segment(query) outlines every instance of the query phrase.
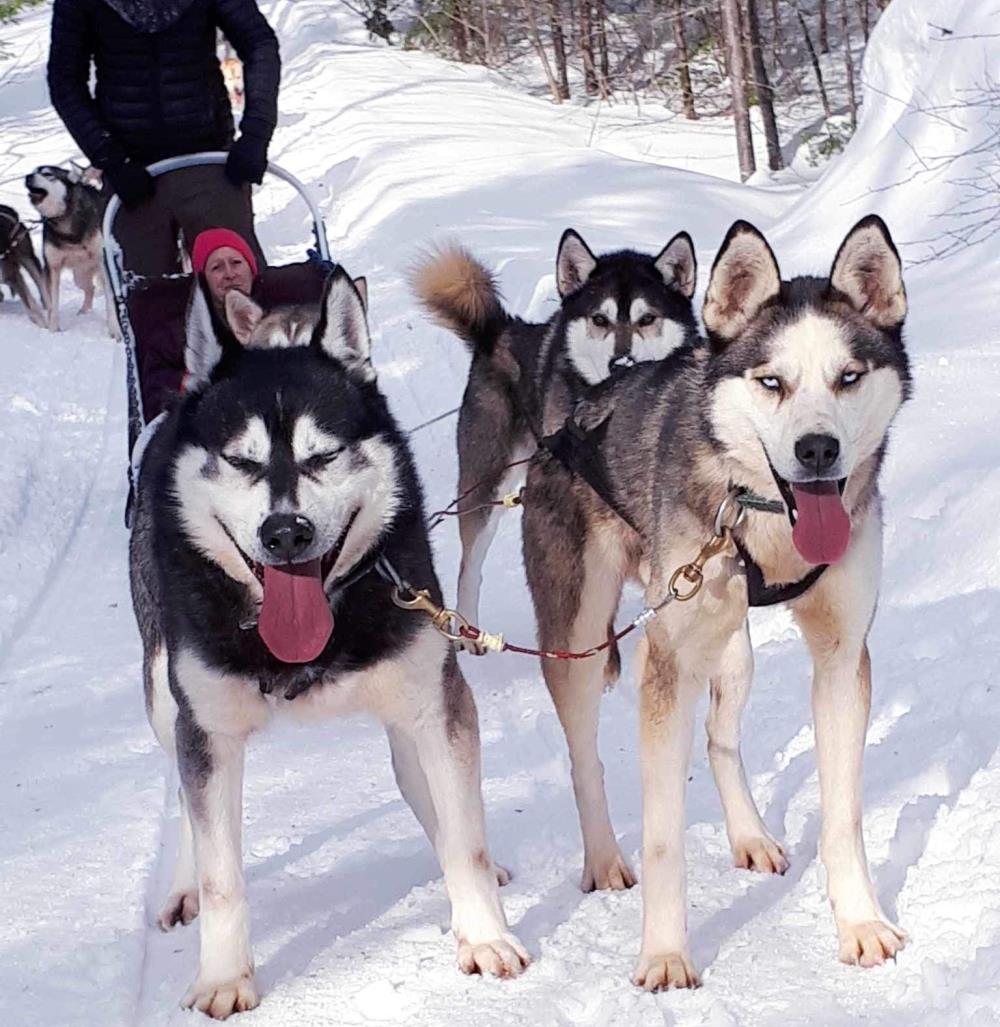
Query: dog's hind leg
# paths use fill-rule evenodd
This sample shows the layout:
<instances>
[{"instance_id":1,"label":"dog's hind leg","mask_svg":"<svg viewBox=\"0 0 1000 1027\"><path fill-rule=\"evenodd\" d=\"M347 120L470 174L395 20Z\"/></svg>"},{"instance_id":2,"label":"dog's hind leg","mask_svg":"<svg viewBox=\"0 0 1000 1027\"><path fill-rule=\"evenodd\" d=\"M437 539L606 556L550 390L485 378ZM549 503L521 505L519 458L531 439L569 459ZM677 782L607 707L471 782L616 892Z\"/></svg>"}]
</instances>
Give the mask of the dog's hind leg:
<instances>
[{"instance_id":1,"label":"dog's hind leg","mask_svg":"<svg viewBox=\"0 0 1000 1027\"><path fill-rule=\"evenodd\" d=\"M531 959L508 926L498 897L496 872L486 844L480 773L480 747L476 711L472 694L459 669L455 654L445 653L438 703L427 700L425 682L420 682L420 695L414 715L396 721L396 728L409 736L415 747L437 817L436 848L452 907L452 927L458 943L458 962L463 972L509 977L518 975ZM429 658L441 660L439 639L432 642L438 654Z\"/></svg>"},{"instance_id":2,"label":"dog's hind leg","mask_svg":"<svg viewBox=\"0 0 1000 1027\"><path fill-rule=\"evenodd\" d=\"M91 269L84 267L74 267L73 272L74 283L84 292L84 300L77 314L83 315L92 309L95 290L95 274Z\"/></svg>"},{"instance_id":3,"label":"dog's hind leg","mask_svg":"<svg viewBox=\"0 0 1000 1027\"><path fill-rule=\"evenodd\" d=\"M595 540L586 540L586 525L573 517L573 501L553 504L549 509L537 491L529 491L524 524L526 569L537 615L540 647L546 649L583 650L607 638L607 626L618 605L624 577L624 559ZM598 750L598 731L601 697L605 686L606 660L599 655L585 660L541 659L543 674L568 742L572 780L584 844L583 890L623 890L635 885L635 875L624 858L613 832L604 784L604 773Z\"/></svg>"},{"instance_id":4,"label":"dog's hind leg","mask_svg":"<svg viewBox=\"0 0 1000 1027\"><path fill-rule=\"evenodd\" d=\"M465 511L458 520L462 550L457 599L458 611L473 624L478 624L483 564L502 515L502 508L486 505L500 498L523 477L523 467L508 468L509 464L529 457L534 448L526 436L526 429L513 407L509 389L491 376L477 374L474 368L465 393L458 423L459 484L458 489L461 500L457 509Z\"/></svg>"},{"instance_id":5,"label":"dog's hind leg","mask_svg":"<svg viewBox=\"0 0 1000 1027\"><path fill-rule=\"evenodd\" d=\"M179 923L186 925L196 918L198 913L198 887L191 821L182 787L178 790L179 804L179 846L168 896L157 917L157 924L166 932ZM176 764L177 755L176 734L177 705L169 690L166 650L161 645L145 662L145 672L147 683L148 716L159 743L172 762Z\"/></svg>"},{"instance_id":6,"label":"dog's hind leg","mask_svg":"<svg viewBox=\"0 0 1000 1027\"><path fill-rule=\"evenodd\" d=\"M711 702L707 720L708 750L712 770L724 810L727 830L736 866L765 873L784 873L789 865L783 849L768 832L761 819L748 786L740 751L740 731L741 719L752 681L753 659L748 629L744 628L734 634L724 650L717 673L711 677Z\"/></svg>"},{"instance_id":7,"label":"dog's hind leg","mask_svg":"<svg viewBox=\"0 0 1000 1027\"><path fill-rule=\"evenodd\" d=\"M906 935L886 918L877 899L866 858L862 828L862 765L871 699L871 668L866 639L875 607L881 561L880 519L877 510L855 534L846 558L830 569L811 590L792 607L814 660L813 704L822 814L820 850L827 873L827 885L838 931L840 960L847 963L875 966L892 957L906 944Z\"/></svg>"},{"instance_id":8,"label":"dog's hind leg","mask_svg":"<svg viewBox=\"0 0 1000 1027\"><path fill-rule=\"evenodd\" d=\"M10 282L12 290L27 310L29 319L35 324L44 327L46 323L46 312L32 293L20 268L17 268Z\"/></svg>"}]
</instances>

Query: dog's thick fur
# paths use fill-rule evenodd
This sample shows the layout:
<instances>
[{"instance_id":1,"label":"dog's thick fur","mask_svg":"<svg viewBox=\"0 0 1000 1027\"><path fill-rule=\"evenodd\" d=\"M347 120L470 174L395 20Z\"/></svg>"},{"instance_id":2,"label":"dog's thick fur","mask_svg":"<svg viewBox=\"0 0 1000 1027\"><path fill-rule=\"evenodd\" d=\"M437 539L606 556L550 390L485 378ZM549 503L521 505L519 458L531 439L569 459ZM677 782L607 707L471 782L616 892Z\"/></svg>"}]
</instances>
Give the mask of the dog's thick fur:
<instances>
[{"instance_id":1,"label":"dog's thick fur","mask_svg":"<svg viewBox=\"0 0 1000 1027\"><path fill-rule=\"evenodd\" d=\"M25 181L30 200L43 223L43 252L48 298L48 327L53 331L60 331L59 297L61 276L64 269L71 271L75 284L83 291L84 297L79 313L86 313L92 308L96 284L100 283L104 291L108 332L114 339L121 336L102 260L102 221L109 195L88 171L44 165L27 175Z\"/></svg>"},{"instance_id":2,"label":"dog's thick fur","mask_svg":"<svg viewBox=\"0 0 1000 1027\"><path fill-rule=\"evenodd\" d=\"M812 569L802 550L829 552L831 564L811 588L790 604L814 659L813 701L823 820L820 843L843 961L869 966L893 957L906 940L880 909L866 862L862 834L861 767L870 703L870 664L866 643L878 595L882 533L878 479L891 421L909 392L910 376L902 335L906 301L898 255L883 221L872 215L855 225L840 246L829 277L783 280L765 237L744 221L731 227L714 265L703 310L708 345L682 348L659 363L637 366L592 391L578 403L574 416L585 429L600 425L599 446L611 493L635 530L607 507L590 486L541 453L529 470L524 500L524 556L543 649L582 649L604 638L626 578L642 582L650 607L665 599L673 571L693 558L711 537L716 513L734 485L785 503L788 516L750 509L733 536L769 583L798 582ZM643 941L634 980L648 990L697 985L687 943L684 856L684 799L695 707L706 684L710 687L709 753L736 865L767 873L785 871L785 853L763 824L748 788L740 754L740 720L753 673L747 626L747 565L731 544L706 564L704 584L695 598L668 606L649 623L639 659L643 824ZM543 661L545 676L566 732L584 840L586 885L619 888L633 880L611 829L596 742L602 675L595 661Z\"/></svg>"},{"instance_id":3,"label":"dog's thick fur","mask_svg":"<svg viewBox=\"0 0 1000 1027\"><path fill-rule=\"evenodd\" d=\"M177 758L182 786L180 852L169 897L159 917L164 930L200 916L201 951L198 975L184 1002L220 1019L258 1004L240 853L242 766L246 739L280 711L306 719L364 710L385 723L400 788L437 851L446 878L461 969L507 976L518 974L529 958L506 924L497 893L497 871L487 851L479 773L479 742L475 704L452 651L424 614L397 608L390 588L373 569L381 555L407 580L442 602L426 535L421 492L408 448L375 382L362 297L339 268L327 282L315 335L307 346L247 349L219 342L203 290L195 289L188 321L188 390L151 439L142 462L130 550L133 602L144 646L144 677L148 717L165 751ZM290 630L295 653L276 656L274 636L264 629L276 577L312 582L311 612L333 611L333 631L303 655L298 626ZM276 617L299 624L297 599L278 608Z\"/></svg>"},{"instance_id":4,"label":"dog's thick fur","mask_svg":"<svg viewBox=\"0 0 1000 1027\"><path fill-rule=\"evenodd\" d=\"M0 205L0 283L6 285L25 307L32 322L43 327L47 324L48 289L27 228L21 221L17 211L7 205ZM26 279L26 274L33 281L37 294L33 293Z\"/></svg>"},{"instance_id":5,"label":"dog's thick fur","mask_svg":"<svg viewBox=\"0 0 1000 1027\"><path fill-rule=\"evenodd\" d=\"M532 455L540 437L561 428L581 394L619 369L635 362L658 360L698 338L691 300L697 272L691 237L680 231L655 257L628 250L595 256L578 233L567 229L559 243L555 277L561 300L560 309L544 324L526 322L505 312L493 275L462 247L451 245L425 259L413 272L412 284L419 299L437 321L454 332L471 347L472 363L458 421L459 492L468 511L460 519L462 558L458 590L458 611L476 624L483 563L499 519L487 504L523 479L523 469L507 467Z\"/></svg>"}]
</instances>

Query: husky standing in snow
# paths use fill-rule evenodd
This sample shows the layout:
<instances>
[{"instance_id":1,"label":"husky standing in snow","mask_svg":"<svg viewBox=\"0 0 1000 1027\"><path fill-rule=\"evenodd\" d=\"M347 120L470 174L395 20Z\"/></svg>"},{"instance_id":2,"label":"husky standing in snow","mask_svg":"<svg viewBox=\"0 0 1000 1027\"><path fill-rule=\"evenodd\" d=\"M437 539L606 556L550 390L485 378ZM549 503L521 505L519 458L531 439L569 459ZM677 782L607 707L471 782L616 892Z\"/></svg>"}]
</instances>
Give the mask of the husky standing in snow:
<instances>
[{"instance_id":1,"label":"husky standing in snow","mask_svg":"<svg viewBox=\"0 0 1000 1027\"><path fill-rule=\"evenodd\" d=\"M85 179L80 171L45 165L26 176L25 182L29 198L43 222L43 252L49 301L48 326L51 331L60 331L59 302L60 281L63 269L71 270L75 284L85 293L79 313L86 313L92 308L96 283L100 281L104 291L108 329L113 338L120 338L120 332L102 262L102 220L109 197L102 188Z\"/></svg>"},{"instance_id":2,"label":"husky standing in snow","mask_svg":"<svg viewBox=\"0 0 1000 1027\"><path fill-rule=\"evenodd\" d=\"M218 1018L258 1005L241 859L241 796L245 740L279 711L306 719L366 710L384 721L398 784L438 853L451 901L459 964L464 971L516 976L529 956L508 928L497 893L498 872L486 848L476 708L453 652L426 615L396 606L385 569L442 602L426 535L421 491L408 448L373 378L368 327L360 294L341 268L327 280L316 334L307 346L247 349L219 344L203 291L195 289L188 324L188 389L149 443L142 463L130 550L133 603L144 646L144 679L148 716L164 750L177 758L182 789L180 849L170 893L158 920L164 929L201 918L199 974L183 1002Z\"/></svg>"},{"instance_id":3,"label":"husky standing in snow","mask_svg":"<svg viewBox=\"0 0 1000 1027\"><path fill-rule=\"evenodd\" d=\"M0 284L6 285L24 305L32 322L43 328L47 322L48 292L41 266L36 256L29 232L15 209L5 205L0 205ZM38 295L33 294L26 280L26 276L32 280Z\"/></svg>"},{"instance_id":4,"label":"husky standing in snow","mask_svg":"<svg viewBox=\"0 0 1000 1027\"><path fill-rule=\"evenodd\" d=\"M459 492L469 510L459 520L462 550L457 609L473 623L477 623L483 564L499 520L486 504L511 488L524 475L507 467L532 455L539 437L557 430L567 419L577 398L593 385L635 362L657 360L697 339L697 327L691 301L696 279L696 264L690 236L680 231L655 257L628 250L595 256L577 232L566 230L557 250L556 279L561 307L545 324L528 323L505 312L491 272L461 247L448 246L419 265L412 278L413 288L428 312L472 347L472 363L458 422Z\"/></svg>"},{"instance_id":5,"label":"husky standing in snow","mask_svg":"<svg viewBox=\"0 0 1000 1027\"><path fill-rule=\"evenodd\" d=\"M670 604L649 621L639 660L641 754L643 785L643 939L634 981L648 990L697 985L687 943L684 847L684 799L696 703L706 684L710 685L709 753L736 865L765 873L785 872L786 854L768 832L750 795L740 755L740 722L752 677L752 655L747 628L748 606L788 602L814 658L813 701L823 820L820 845L843 961L871 967L895 956L906 938L879 908L867 864L862 834L861 772L871 688L867 635L874 615L880 578L882 530L878 478L891 422L910 391L910 374L902 337L906 300L898 254L883 221L870 215L848 232L826 278L804 277L783 281L774 255L762 234L745 221L733 224L714 263L703 311L709 345L679 348L662 362L639 365L599 386L579 403L573 417L596 437L604 476L601 492L549 456L532 462L524 498L524 553L543 649L581 650L604 639L626 579L637 578L652 609L672 593L672 577L713 538L723 545L704 565L702 588L687 601ZM567 735L584 840L586 884L620 888L633 880L611 828L597 747L597 723L603 676L599 660L545 660L542 668ZM465 323L463 336L478 338L498 307L488 282L469 280L451 316L472 310L491 314Z\"/></svg>"}]
</instances>

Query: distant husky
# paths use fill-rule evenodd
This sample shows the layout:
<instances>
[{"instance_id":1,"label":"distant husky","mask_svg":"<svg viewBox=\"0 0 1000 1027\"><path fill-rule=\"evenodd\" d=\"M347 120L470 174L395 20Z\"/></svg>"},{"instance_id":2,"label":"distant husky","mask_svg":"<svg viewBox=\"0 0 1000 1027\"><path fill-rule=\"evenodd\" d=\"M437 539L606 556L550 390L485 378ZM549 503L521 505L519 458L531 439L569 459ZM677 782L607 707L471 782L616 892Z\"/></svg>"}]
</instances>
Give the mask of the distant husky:
<instances>
[{"instance_id":1,"label":"distant husky","mask_svg":"<svg viewBox=\"0 0 1000 1027\"><path fill-rule=\"evenodd\" d=\"M109 333L116 338L121 337L102 263L102 219L110 194L95 184L95 180L79 170L45 165L26 176L25 183L31 201L43 222L43 254L49 299L48 326L52 331L60 331L59 306L60 279L63 269L69 269L77 286L84 292L84 298L79 313L86 313L92 308L96 283L100 280L105 294L106 314Z\"/></svg>"},{"instance_id":2,"label":"distant husky","mask_svg":"<svg viewBox=\"0 0 1000 1027\"><path fill-rule=\"evenodd\" d=\"M459 492L470 511L459 518L462 552L458 591L458 611L477 624L483 562L499 521L484 504L511 488L524 474L504 468L533 454L539 437L563 426L578 396L616 371L641 361L658 360L698 339L691 299L696 282L696 263L690 236L680 231L655 257L628 250L595 256L577 232L566 230L557 250L556 278L561 307L545 324L528 323L505 312L492 274L464 249L451 245L424 261L411 276L414 290L431 315L470 345L473 359L458 421Z\"/></svg>"},{"instance_id":3,"label":"distant husky","mask_svg":"<svg viewBox=\"0 0 1000 1027\"><path fill-rule=\"evenodd\" d=\"M670 593L672 575L713 538L717 517L734 526L736 496L755 497L720 553L707 562L697 596L668 606L648 623L640 662L643 788L643 941L634 981L649 990L698 984L687 946L684 856L684 798L695 709L701 690L710 683L709 751L736 865L763 872L784 872L786 855L766 829L750 795L740 755L740 722L752 675L752 656L746 624L748 606L788 601L814 660L813 700L823 819L820 843L843 961L870 967L894 956L906 940L879 907L866 861L862 833L861 767L870 703L870 664L866 643L879 588L882 532L878 477L892 420L910 391L910 372L902 338L906 301L899 258L884 222L870 215L851 229L837 252L829 278L802 277L783 282L774 255L761 233L742 220L731 227L713 266L703 311L708 346L681 348L660 363L637 366L588 393L573 414L582 429L593 433L615 513L593 487L550 457L536 458L529 472L524 500L524 554L543 648L579 650L603 639L627 578L639 579L652 609ZM585 882L618 888L632 881L610 824L596 742L602 674L597 660L543 661L544 674L566 731L585 847ZM462 309L482 309L494 295L481 289Z\"/></svg>"},{"instance_id":4,"label":"distant husky","mask_svg":"<svg viewBox=\"0 0 1000 1027\"><path fill-rule=\"evenodd\" d=\"M29 232L15 209L5 205L0 205L0 283L6 285L25 307L31 320L36 324L45 327L47 320L48 292L41 266L36 256ZM38 294L33 293L26 280L25 275L32 279Z\"/></svg>"},{"instance_id":5,"label":"distant husky","mask_svg":"<svg viewBox=\"0 0 1000 1027\"><path fill-rule=\"evenodd\" d=\"M320 308L318 304L300 304L282 305L266 311L253 299L234 289L226 295L225 304L226 321L236 338L242 345L252 348L277 348L309 344L319 320ZM359 278L354 282L363 303L367 307L365 278Z\"/></svg>"},{"instance_id":6,"label":"distant husky","mask_svg":"<svg viewBox=\"0 0 1000 1027\"><path fill-rule=\"evenodd\" d=\"M142 462L130 550L133 603L144 646L144 676L148 716L165 751L178 759L183 796L180 851L171 891L158 920L164 929L201 915L201 967L184 1003L220 1018L258 1004L240 853L242 768L245 739L279 711L307 719L367 710L385 723L399 786L436 849L448 887L461 969L514 976L529 962L527 954L507 926L497 893L498 873L486 848L476 707L450 647L424 614L397 607L384 567L442 602L426 534L421 490L406 443L374 381L367 324L359 291L339 268L326 282L318 327L308 346L247 349L219 343L203 291L195 289L188 324L188 390L151 439Z\"/></svg>"}]
</instances>

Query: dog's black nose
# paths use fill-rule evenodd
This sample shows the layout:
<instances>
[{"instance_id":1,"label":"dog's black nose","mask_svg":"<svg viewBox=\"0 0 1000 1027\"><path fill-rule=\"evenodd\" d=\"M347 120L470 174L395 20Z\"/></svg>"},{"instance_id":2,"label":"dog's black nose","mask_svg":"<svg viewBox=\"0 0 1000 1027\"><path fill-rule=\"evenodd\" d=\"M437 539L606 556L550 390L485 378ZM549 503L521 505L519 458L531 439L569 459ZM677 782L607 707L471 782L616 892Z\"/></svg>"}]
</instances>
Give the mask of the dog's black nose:
<instances>
[{"instance_id":1,"label":"dog's black nose","mask_svg":"<svg viewBox=\"0 0 1000 1027\"><path fill-rule=\"evenodd\" d=\"M839 457L840 447L838 439L830 435L811 433L800 438L795 444L795 455L802 466L818 477L829 471L834 465Z\"/></svg>"},{"instance_id":2,"label":"dog's black nose","mask_svg":"<svg viewBox=\"0 0 1000 1027\"><path fill-rule=\"evenodd\" d=\"M292 561L309 547L315 536L314 525L306 518L298 514L283 513L270 515L262 524L259 533L264 549L279 561L287 563Z\"/></svg>"}]
</instances>

